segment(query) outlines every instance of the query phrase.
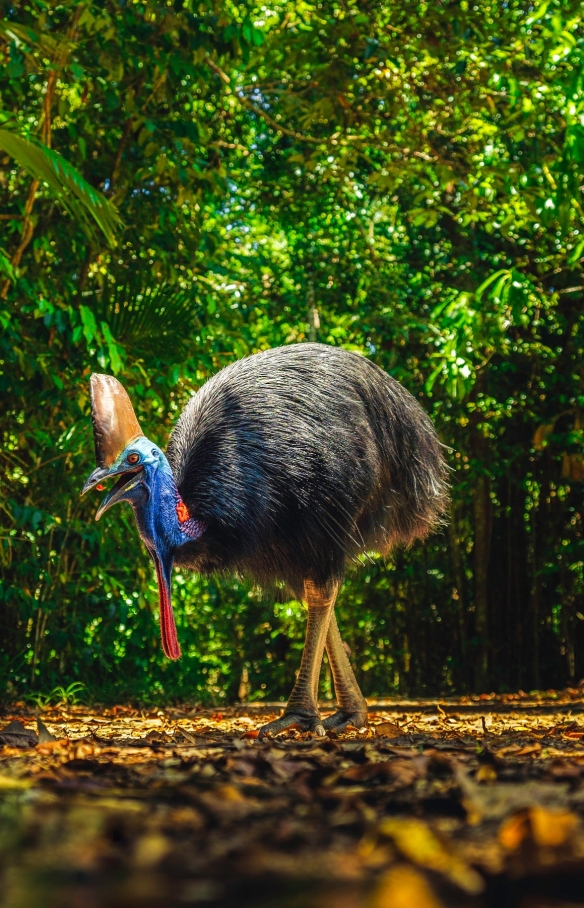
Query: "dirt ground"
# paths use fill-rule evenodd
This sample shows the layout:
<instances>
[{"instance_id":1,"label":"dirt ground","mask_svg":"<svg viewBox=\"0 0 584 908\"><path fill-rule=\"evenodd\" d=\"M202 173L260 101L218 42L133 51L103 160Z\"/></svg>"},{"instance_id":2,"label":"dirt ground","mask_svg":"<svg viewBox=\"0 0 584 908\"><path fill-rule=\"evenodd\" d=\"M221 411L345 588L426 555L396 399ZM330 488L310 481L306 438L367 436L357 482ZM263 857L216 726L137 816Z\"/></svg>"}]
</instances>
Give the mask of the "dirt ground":
<instances>
[{"instance_id":1,"label":"dirt ground","mask_svg":"<svg viewBox=\"0 0 584 908\"><path fill-rule=\"evenodd\" d=\"M61 706L33 712L18 704L4 715L0 732L0 905L12 908L165 908L198 905L222 908L573 908L584 903L584 691L579 690L437 701L378 701L371 704L370 727L323 739L291 730L274 740L258 742L257 727L279 714L280 704L240 706L217 713L197 708L141 711L119 706L112 709Z\"/></svg>"}]
</instances>

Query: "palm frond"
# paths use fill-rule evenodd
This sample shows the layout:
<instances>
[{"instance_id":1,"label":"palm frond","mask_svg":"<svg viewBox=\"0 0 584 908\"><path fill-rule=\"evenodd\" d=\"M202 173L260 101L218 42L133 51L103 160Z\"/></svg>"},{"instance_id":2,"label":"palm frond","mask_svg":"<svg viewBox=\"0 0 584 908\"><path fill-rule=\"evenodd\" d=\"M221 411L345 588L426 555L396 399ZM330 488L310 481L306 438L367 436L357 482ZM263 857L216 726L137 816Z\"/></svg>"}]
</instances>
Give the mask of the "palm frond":
<instances>
[{"instance_id":1,"label":"palm frond","mask_svg":"<svg viewBox=\"0 0 584 908\"><path fill-rule=\"evenodd\" d=\"M12 156L21 167L39 181L47 183L51 191L71 216L78 221L90 240L95 242L97 237L95 225L100 229L110 246L114 247L116 232L121 223L118 213L113 204L83 178L80 173L59 154L41 143L31 141L5 129L0 129L0 149Z\"/></svg>"},{"instance_id":2,"label":"palm frond","mask_svg":"<svg viewBox=\"0 0 584 908\"><path fill-rule=\"evenodd\" d=\"M153 356L165 362L176 362L187 358L192 354L193 340L201 325L198 315L204 309L193 287L182 288L166 283L153 286L141 286L136 282L127 282L123 284L107 284L100 293L92 297L85 297L84 303L92 308L96 321L105 321L115 339L134 355Z\"/></svg>"},{"instance_id":3,"label":"palm frond","mask_svg":"<svg viewBox=\"0 0 584 908\"><path fill-rule=\"evenodd\" d=\"M13 41L21 51L25 52L23 44L37 49L52 60L67 54L76 46L73 42L61 36L57 39L46 32L38 32L24 25L4 19L0 24L0 35L9 41Z\"/></svg>"}]
</instances>

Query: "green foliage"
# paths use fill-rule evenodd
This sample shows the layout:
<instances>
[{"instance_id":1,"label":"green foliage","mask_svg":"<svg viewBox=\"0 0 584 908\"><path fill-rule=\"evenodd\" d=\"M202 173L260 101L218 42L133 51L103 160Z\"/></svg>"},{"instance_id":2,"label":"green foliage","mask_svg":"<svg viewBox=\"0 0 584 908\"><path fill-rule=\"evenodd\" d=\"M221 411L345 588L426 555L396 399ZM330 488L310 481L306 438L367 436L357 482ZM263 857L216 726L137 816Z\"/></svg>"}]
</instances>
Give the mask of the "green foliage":
<instances>
[{"instance_id":1,"label":"green foliage","mask_svg":"<svg viewBox=\"0 0 584 908\"><path fill-rule=\"evenodd\" d=\"M113 205L98 191L85 181L77 171L59 154L42 144L29 141L4 129L0 129L0 150L12 156L19 165L36 179L47 183L50 189L73 218L77 219L90 239L94 239L95 235L91 218L96 223L111 246L115 245L115 232L119 225L119 218Z\"/></svg>"},{"instance_id":2,"label":"green foliage","mask_svg":"<svg viewBox=\"0 0 584 908\"><path fill-rule=\"evenodd\" d=\"M240 581L176 576L175 597L184 658L176 665L163 660L157 640L155 583L129 514L119 510L94 524L95 503L77 496L93 461L87 379L91 370L115 372L130 389L142 425L163 445L184 401L207 377L236 358L266 347L318 338L368 355L417 395L436 422L453 466L453 510L449 529L411 550L349 572L338 610L366 693L417 692L561 685L584 674L584 546L584 397L582 296L584 145L584 49L581 4L556 0L541 5L480 3L280 2L271 7L197 0L16 7L0 0L0 131L41 155L45 171L31 204L30 172L16 156L0 157L0 394L2 640L0 670L12 693L49 690L81 680L92 698L236 698L244 668L254 698L287 695L303 637L299 603L271 604ZM77 205L75 217L64 217L60 203Z\"/></svg>"},{"instance_id":3,"label":"green foliage","mask_svg":"<svg viewBox=\"0 0 584 908\"><path fill-rule=\"evenodd\" d=\"M32 694L28 695L27 699L41 709L45 708L51 705L75 705L79 703L80 699L79 695L85 691L86 685L80 682L73 682L65 688L62 686L55 687L49 694Z\"/></svg>"}]
</instances>

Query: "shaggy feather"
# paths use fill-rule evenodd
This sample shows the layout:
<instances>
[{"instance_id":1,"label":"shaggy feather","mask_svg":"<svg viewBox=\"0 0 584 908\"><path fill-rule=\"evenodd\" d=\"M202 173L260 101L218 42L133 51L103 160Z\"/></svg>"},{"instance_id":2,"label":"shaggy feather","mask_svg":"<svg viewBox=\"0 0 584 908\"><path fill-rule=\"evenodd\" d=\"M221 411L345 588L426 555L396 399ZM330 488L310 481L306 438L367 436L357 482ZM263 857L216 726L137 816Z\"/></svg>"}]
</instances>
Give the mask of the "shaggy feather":
<instances>
[{"instance_id":1,"label":"shaggy feather","mask_svg":"<svg viewBox=\"0 0 584 908\"><path fill-rule=\"evenodd\" d=\"M346 561L372 551L386 553L397 543L409 544L439 524L447 504L446 468L439 440L430 420L409 392L367 359L345 350L318 344L300 344L268 350L233 363L209 380L187 404L171 436L167 454L180 494L193 518L207 526L201 537L178 548L174 563L202 572L232 571L250 576L261 585L282 581L299 597L307 579L322 587L342 578Z\"/></svg>"}]
</instances>

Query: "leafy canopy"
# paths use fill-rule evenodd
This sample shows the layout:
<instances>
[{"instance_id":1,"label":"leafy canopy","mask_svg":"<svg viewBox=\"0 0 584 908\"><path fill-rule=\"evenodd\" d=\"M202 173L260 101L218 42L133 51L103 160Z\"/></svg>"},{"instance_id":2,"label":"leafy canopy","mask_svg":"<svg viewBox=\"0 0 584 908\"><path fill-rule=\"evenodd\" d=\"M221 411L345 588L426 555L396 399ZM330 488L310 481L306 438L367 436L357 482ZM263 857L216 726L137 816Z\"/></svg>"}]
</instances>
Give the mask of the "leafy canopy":
<instances>
[{"instance_id":1,"label":"leafy canopy","mask_svg":"<svg viewBox=\"0 0 584 908\"><path fill-rule=\"evenodd\" d=\"M240 581L178 577L175 584L185 656L178 666L163 662L156 637L154 583L129 515L119 511L95 526L92 502L77 499L78 489L92 465L87 386L91 370L115 372L130 389L141 422L162 445L187 397L210 375L235 358L266 347L314 339L359 350L405 383L430 411L450 452L454 493L451 527L424 546L349 574L339 613L365 691L378 693L563 684L584 674L580 600L583 592L582 501L584 423L582 298L584 145L582 4L567 0L530 4L510 2L279 2L269 8L249 2L134 2L11 4L0 2L0 156L0 312L1 472L2 670L15 690L48 690L80 680L99 697L236 696L243 676L253 697L285 695L293 679L302 633L302 607L297 603L270 604Z\"/></svg>"}]
</instances>

